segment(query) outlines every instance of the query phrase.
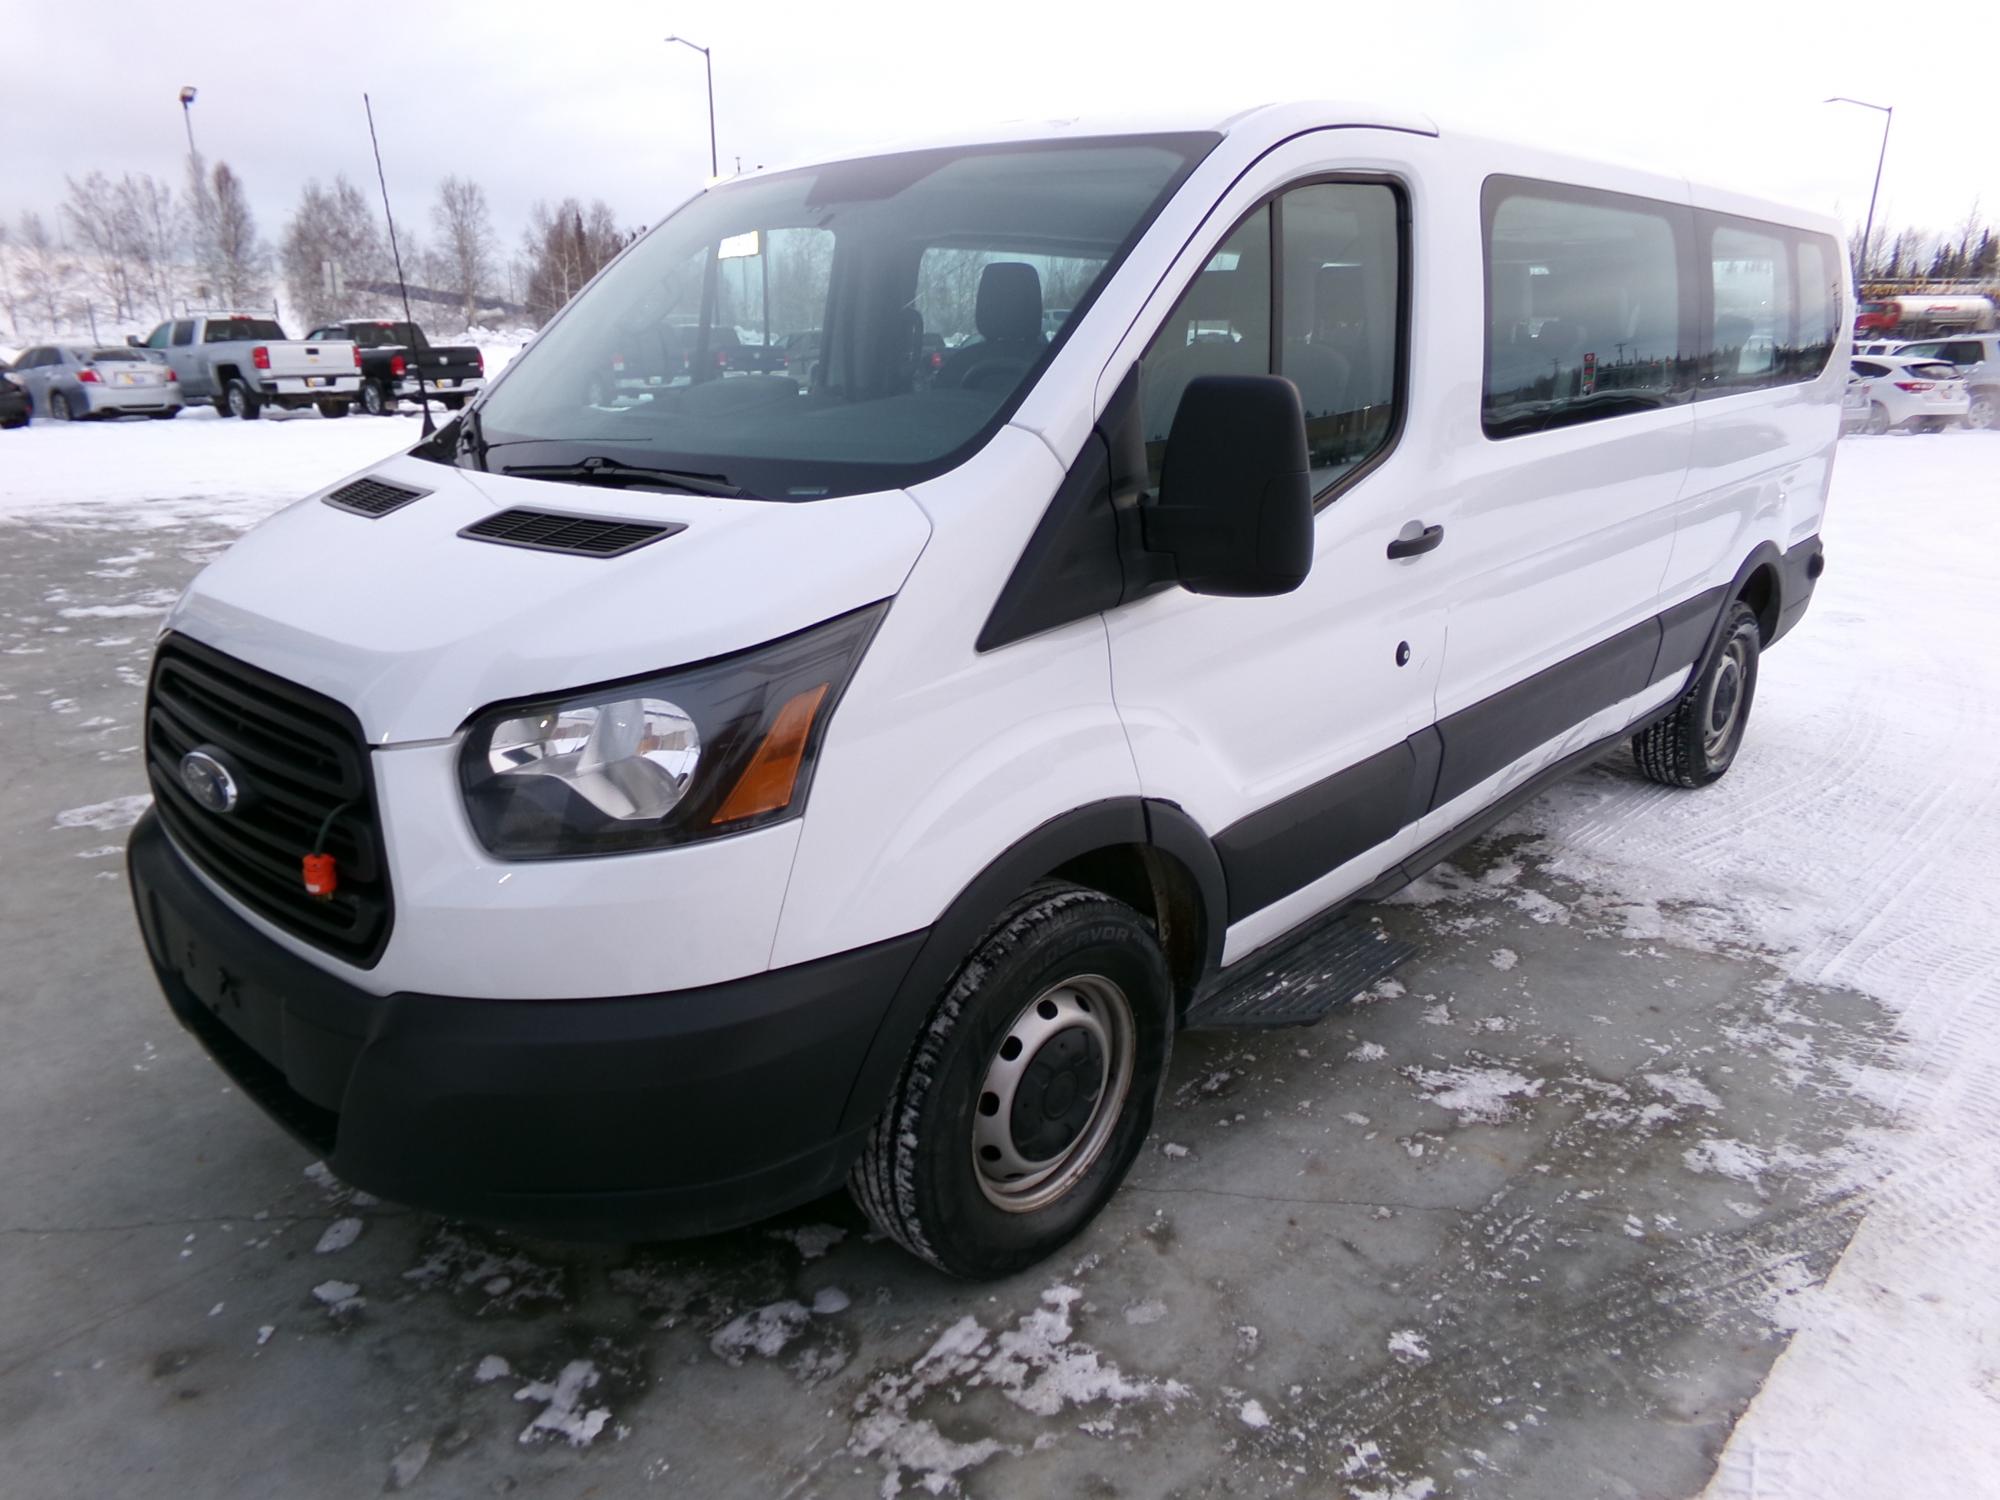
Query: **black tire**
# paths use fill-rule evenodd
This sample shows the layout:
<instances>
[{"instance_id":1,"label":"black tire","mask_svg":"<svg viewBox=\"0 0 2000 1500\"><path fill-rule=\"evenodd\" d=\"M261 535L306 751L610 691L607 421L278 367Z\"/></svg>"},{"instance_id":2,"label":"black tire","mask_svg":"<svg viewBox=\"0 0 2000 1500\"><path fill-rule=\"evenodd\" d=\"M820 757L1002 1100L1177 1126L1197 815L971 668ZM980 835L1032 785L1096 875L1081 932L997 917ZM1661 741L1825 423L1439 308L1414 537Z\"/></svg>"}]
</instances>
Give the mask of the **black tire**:
<instances>
[{"instance_id":1,"label":"black tire","mask_svg":"<svg viewBox=\"0 0 2000 1500\"><path fill-rule=\"evenodd\" d=\"M49 415L52 420L60 422L67 422L75 419L73 411L66 395L59 391L50 394L49 403Z\"/></svg>"},{"instance_id":2,"label":"black tire","mask_svg":"<svg viewBox=\"0 0 2000 1500\"><path fill-rule=\"evenodd\" d=\"M1727 772L1740 747L1754 700L1761 641L1757 615L1740 599L1729 607L1718 643L1693 682L1667 716L1633 737L1631 744L1640 771L1651 780L1671 787L1694 788L1711 784Z\"/></svg>"},{"instance_id":3,"label":"black tire","mask_svg":"<svg viewBox=\"0 0 2000 1500\"><path fill-rule=\"evenodd\" d=\"M466 398L461 395L447 395L438 398L446 410L456 412L462 409L465 404Z\"/></svg>"},{"instance_id":4,"label":"black tire","mask_svg":"<svg viewBox=\"0 0 2000 1500\"><path fill-rule=\"evenodd\" d=\"M323 418L332 419L345 418L349 413L349 403L344 400L328 400L314 403L319 413Z\"/></svg>"},{"instance_id":5,"label":"black tire","mask_svg":"<svg viewBox=\"0 0 2000 1500\"><path fill-rule=\"evenodd\" d=\"M1984 431L2000 427L2000 391L1990 387L1976 390L1971 395L1970 406L1962 424L1966 429Z\"/></svg>"},{"instance_id":6,"label":"black tire","mask_svg":"<svg viewBox=\"0 0 2000 1500\"><path fill-rule=\"evenodd\" d=\"M367 413L374 416L392 415L394 404L394 398L380 381L370 380L364 381L361 392L362 406Z\"/></svg>"},{"instance_id":7,"label":"black tire","mask_svg":"<svg viewBox=\"0 0 2000 1500\"><path fill-rule=\"evenodd\" d=\"M1150 924L1133 908L1082 886L1040 883L1012 904L964 962L925 1024L849 1178L850 1191L870 1220L904 1248L949 1274L970 1278L1001 1277L1036 1263L1084 1229L1116 1189L1144 1144L1170 1055L1174 998L1168 965ZM998 1163L997 1135L1035 1172L1008 1178L1002 1165L980 1166L975 1151ZM1014 1098L1003 1119L996 1087L1006 1087Z\"/></svg>"},{"instance_id":8,"label":"black tire","mask_svg":"<svg viewBox=\"0 0 2000 1500\"><path fill-rule=\"evenodd\" d=\"M179 416L182 408L174 407L161 411L149 413L150 419L158 421L171 420Z\"/></svg>"},{"instance_id":9,"label":"black tire","mask_svg":"<svg viewBox=\"0 0 2000 1500\"><path fill-rule=\"evenodd\" d=\"M223 401L226 414L242 420L257 420L262 414L262 404L258 397L245 382L239 379L232 379L226 384L223 395Z\"/></svg>"},{"instance_id":10,"label":"black tire","mask_svg":"<svg viewBox=\"0 0 2000 1500\"><path fill-rule=\"evenodd\" d=\"M1864 433L1871 435L1886 435L1891 429L1887 408L1880 402L1871 402L1869 417L1863 428Z\"/></svg>"}]
</instances>

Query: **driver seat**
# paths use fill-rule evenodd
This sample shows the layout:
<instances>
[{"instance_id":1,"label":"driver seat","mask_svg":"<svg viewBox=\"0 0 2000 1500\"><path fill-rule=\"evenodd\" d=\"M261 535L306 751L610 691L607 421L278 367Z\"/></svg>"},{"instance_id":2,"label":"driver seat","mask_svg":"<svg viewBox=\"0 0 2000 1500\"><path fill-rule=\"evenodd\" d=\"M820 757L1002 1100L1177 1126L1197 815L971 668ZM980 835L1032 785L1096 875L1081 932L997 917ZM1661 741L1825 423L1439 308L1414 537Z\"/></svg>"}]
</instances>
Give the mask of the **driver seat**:
<instances>
[{"instance_id":1,"label":"driver seat","mask_svg":"<svg viewBox=\"0 0 2000 1500\"><path fill-rule=\"evenodd\" d=\"M981 373L977 388L991 388L996 384L1010 386L1040 357L1047 344L1042 332L1043 303L1042 286L1037 268L1025 262L994 262L983 267L975 307L975 326L980 338L976 343L962 345L948 355L935 383L950 388L964 387L968 376L984 367L999 364L1017 366L1003 378L999 372Z\"/></svg>"}]
</instances>

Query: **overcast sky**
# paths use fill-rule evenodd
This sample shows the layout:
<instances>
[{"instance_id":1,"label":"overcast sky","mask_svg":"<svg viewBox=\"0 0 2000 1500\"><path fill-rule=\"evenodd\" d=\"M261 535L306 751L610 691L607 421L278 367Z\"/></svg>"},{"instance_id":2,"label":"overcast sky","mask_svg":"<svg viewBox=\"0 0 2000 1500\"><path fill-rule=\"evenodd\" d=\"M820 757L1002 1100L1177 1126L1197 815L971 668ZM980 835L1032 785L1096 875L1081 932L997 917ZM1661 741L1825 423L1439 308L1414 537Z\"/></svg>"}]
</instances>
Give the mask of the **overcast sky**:
<instances>
[{"instance_id":1,"label":"overcast sky","mask_svg":"<svg viewBox=\"0 0 2000 1500\"><path fill-rule=\"evenodd\" d=\"M1943 29L1900 24L1895 8L1869 3L1664 3L1309 4L994 3L687 3L431 3L386 7L8 6L1 68L0 215L56 207L68 172L146 170L179 180L185 151L178 88L198 86L193 125L203 153L227 159L247 182L263 233L275 241L304 181L343 173L374 188L360 93L372 94L397 215L422 232L438 179L456 171L484 185L509 252L535 198L603 197L628 224L649 223L699 185L708 168L701 56L662 39L678 30L713 48L722 167L807 159L830 150L1007 119L1213 107L1216 112L1275 98L1350 97L1409 104L1467 128L1640 163L1859 218L1866 209L1882 116L1821 99L1844 93L1897 106L1878 221L1944 228L1961 223L1976 197L2000 220L2000 159L1989 89L1917 84L1921 76L1962 74ZM1926 66L1898 69L1915 44Z\"/></svg>"}]
</instances>

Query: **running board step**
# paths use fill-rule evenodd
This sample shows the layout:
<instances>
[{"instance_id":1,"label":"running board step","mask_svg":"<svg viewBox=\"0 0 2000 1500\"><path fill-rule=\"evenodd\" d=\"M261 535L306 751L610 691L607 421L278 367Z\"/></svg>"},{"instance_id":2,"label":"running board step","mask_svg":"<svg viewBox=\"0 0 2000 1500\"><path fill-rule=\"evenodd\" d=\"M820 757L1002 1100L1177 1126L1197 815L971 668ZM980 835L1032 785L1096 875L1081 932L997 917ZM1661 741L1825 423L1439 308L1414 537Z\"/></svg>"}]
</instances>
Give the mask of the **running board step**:
<instances>
[{"instance_id":1,"label":"running board step","mask_svg":"<svg viewBox=\"0 0 2000 1500\"><path fill-rule=\"evenodd\" d=\"M1393 972L1419 951L1412 945L1389 936L1374 917L1363 910L1336 915L1317 924L1267 958L1254 957L1244 965L1242 975L1225 978L1218 987L1197 997L1185 1020L1186 1029L1261 1028L1313 1025Z\"/></svg>"}]
</instances>

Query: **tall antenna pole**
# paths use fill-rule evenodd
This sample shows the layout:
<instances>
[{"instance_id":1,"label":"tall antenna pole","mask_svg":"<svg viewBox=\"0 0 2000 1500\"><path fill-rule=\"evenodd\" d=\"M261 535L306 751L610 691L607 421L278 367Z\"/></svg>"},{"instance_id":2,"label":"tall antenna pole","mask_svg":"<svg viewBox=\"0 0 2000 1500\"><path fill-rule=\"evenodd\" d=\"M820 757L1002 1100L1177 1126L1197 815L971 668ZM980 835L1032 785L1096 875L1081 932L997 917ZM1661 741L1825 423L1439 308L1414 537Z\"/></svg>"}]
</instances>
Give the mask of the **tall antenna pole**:
<instances>
[{"instance_id":1,"label":"tall antenna pole","mask_svg":"<svg viewBox=\"0 0 2000 1500\"><path fill-rule=\"evenodd\" d=\"M414 342L415 326L408 295L386 184L369 94L364 91L364 102L385 213L406 321L412 335L412 354L416 353ZM422 412L422 435L428 439L436 430L428 402L427 385L420 361L416 368Z\"/></svg>"}]
</instances>

